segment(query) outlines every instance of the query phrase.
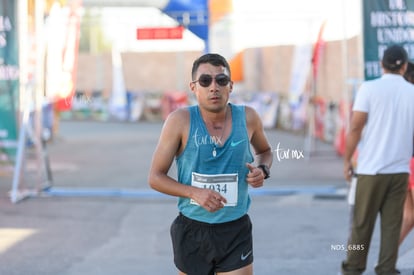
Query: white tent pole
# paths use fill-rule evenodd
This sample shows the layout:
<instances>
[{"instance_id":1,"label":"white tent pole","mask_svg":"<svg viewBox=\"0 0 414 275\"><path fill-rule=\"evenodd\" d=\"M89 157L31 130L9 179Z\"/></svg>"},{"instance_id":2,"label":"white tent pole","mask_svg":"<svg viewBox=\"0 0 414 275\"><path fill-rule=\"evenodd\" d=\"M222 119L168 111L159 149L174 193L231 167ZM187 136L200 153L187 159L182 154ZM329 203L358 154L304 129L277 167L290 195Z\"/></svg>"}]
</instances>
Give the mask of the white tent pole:
<instances>
[{"instance_id":1,"label":"white tent pole","mask_svg":"<svg viewBox=\"0 0 414 275\"><path fill-rule=\"evenodd\" d=\"M38 183L38 189L42 188L41 187L44 169L43 158L43 142L42 144L43 136L43 123L42 104L44 96L44 78L45 50L44 27L44 19L45 1L35 1L35 28L36 54L35 85L34 108L34 127L35 139L34 144L36 152L37 159Z\"/></svg>"},{"instance_id":2,"label":"white tent pole","mask_svg":"<svg viewBox=\"0 0 414 275\"><path fill-rule=\"evenodd\" d=\"M27 86L28 82L27 59L27 49L28 41L27 37L28 31L28 2L25 0L19 0L17 3L18 30L19 74L19 104L18 108L19 112L19 136L15 162L13 179L12 184L12 188L10 192L10 197L12 202L15 203L18 201L18 191L20 183L22 179L23 171L23 166L25 147L26 134L25 131L25 120L28 120L25 117L25 109L27 105L26 103L29 98L27 98Z\"/></svg>"},{"instance_id":3,"label":"white tent pole","mask_svg":"<svg viewBox=\"0 0 414 275\"><path fill-rule=\"evenodd\" d=\"M22 180L24 163L25 148L27 133L26 129L27 129L29 122L30 109L28 105L29 100L27 100L22 107L23 111L21 123L19 131L18 147L16 157L12 187L10 193L11 203L15 203L24 198L25 196L19 191L19 186ZM27 97L29 93L28 90L25 90L25 94L22 95L22 97Z\"/></svg>"}]
</instances>

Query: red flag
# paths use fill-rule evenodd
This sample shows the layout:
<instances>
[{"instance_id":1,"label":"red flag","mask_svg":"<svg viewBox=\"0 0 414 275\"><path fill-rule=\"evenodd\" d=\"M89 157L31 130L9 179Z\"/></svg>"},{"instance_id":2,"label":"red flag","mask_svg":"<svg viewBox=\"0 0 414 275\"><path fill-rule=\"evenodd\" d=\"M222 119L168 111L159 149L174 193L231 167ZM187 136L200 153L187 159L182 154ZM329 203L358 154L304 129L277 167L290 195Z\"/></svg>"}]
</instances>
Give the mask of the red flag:
<instances>
[{"instance_id":1,"label":"red flag","mask_svg":"<svg viewBox=\"0 0 414 275\"><path fill-rule=\"evenodd\" d=\"M326 21L324 21L321 26L319 31L317 40L314 46L312 58L312 62L313 78L316 79L318 79L317 78L319 63L323 50L325 43L324 39L323 38L323 34L326 23Z\"/></svg>"},{"instance_id":2,"label":"red flag","mask_svg":"<svg viewBox=\"0 0 414 275\"><path fill-rule=\"evenodd\" d=\"M72 100L74 96L76 87L76 74L78 55L79 46L80 20L80 11L82 4L82 0L77 0L72 2L69 15L67 29L65 45L62 55L62 71L64 82L61 87L61 89L55 98L55 108L60 111L64 111L72 109Z\"/></svg>"}]
</instances>

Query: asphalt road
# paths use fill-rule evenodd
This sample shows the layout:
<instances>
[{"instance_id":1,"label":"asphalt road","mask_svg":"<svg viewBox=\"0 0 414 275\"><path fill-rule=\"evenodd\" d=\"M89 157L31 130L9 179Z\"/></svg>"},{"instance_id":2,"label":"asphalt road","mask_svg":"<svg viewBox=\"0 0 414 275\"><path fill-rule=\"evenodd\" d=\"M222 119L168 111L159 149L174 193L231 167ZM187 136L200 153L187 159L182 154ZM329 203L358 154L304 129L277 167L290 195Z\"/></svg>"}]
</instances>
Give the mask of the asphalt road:
<instances>
[{"instance_id":1,"label":"asphalt road","mask_svg":"<svg viewBox=\"0 0 414 275\"><path fill-rule=\"evenodd\" d=\"M162 125L158 123L115 123L63 121L61 125L60 136L47 146L53 175L53 185L49 190L37 194L15 204L11 203L8 195L13 177L12 170L2 169L0 175L0 274L62 275L121 274L176 274L169 235L169 227L177 212L175 199L150 190L147 179L151 156L156 144ZM252 190L252 206L249 213L253 222L254 242L254 270L257 275L292 274L338 274L340 263L345 258L345 251L339 247L346 244L348 228L349 209L345 199L346 185L342 177L342 159L338 157L330 144L316 142L314 151L310 158L304 158L296 152L304 152L304 140L303 136L276 130L267 130L268 138L274 149L286 157L275 156L271 177L263 188ZM414 267L414 233L411 233L401 248L398 266L404 274L412 274ZM30 190L38 186L38 171L33 150L28 150L24 188ZM378 253L379 234L377 225L371 246L366 274L372 274Z\"/></svg>"}]
</instances>

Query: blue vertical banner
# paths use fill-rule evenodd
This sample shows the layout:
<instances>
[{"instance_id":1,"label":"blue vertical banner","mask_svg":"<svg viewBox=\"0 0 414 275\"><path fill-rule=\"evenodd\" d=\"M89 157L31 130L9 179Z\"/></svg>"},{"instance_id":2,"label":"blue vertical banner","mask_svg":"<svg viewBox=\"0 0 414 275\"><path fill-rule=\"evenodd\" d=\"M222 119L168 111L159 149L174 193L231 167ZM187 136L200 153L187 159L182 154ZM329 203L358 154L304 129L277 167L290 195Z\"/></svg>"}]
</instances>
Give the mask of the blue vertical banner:
<instances>
[{"instance_id":1,"label":"blue vertical banner","mask_svg":"<svg viewBox=\"0 0 414 275\"><path fill-rule=\"evenodd\" d=\"M17 149L17 119L19 84L19 66L18 47L17 24L17 4L15 0L0 0L0 160L13 160Z\"/></svg>"},{"instance_id":2,"label":"blue vertical banner","mask_svg":"<svg viewBox=\"0 0 414 275\"><path fill-rule=\"evenodd\" d=\"M374 79L380 77L382 73L380 62L384 51L389 45L396 44L402 45L407 50L410 60L414 60L414 0L385 0L381 1L375 0L363 0L363 14L364 58L364 74L366 80Z\"/></svg>"}]
</instances>

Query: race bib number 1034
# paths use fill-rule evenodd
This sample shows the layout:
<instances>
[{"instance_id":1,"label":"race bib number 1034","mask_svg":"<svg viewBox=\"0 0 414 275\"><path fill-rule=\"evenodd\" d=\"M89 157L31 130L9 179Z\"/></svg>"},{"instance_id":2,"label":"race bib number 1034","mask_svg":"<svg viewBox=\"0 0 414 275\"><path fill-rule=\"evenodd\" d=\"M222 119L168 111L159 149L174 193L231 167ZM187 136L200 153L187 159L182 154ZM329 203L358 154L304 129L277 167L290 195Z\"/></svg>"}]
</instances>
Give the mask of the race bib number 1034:
<instances>
[{"instance_id":1,"label":"race bib number 1034","mask_svg":"<svg viewBox=\"0 0 414 275\"><path fill-rule=\"evenodd\" d=\"M227 202L225 206L237 206L238 190L238 173L226 174L219 174L211 175L201 174L193 172L192 175L192 186L199 187L197 188L211 189L219 193L226 198ZM198 204L198 203L191 199L191 204Z\"/></svg>"}]
</instances>

